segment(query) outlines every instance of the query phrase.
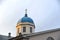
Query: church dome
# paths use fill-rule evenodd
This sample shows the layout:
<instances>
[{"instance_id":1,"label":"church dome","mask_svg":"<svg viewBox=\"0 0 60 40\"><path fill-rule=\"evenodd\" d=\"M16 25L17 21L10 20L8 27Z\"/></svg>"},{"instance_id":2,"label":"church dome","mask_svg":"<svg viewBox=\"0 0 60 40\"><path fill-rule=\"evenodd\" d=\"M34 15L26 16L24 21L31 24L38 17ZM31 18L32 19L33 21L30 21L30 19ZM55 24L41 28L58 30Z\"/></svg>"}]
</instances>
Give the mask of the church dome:
<instances>
[{"instance_id":1,"label":"church dome","mask_svg":"<svg viewBox=\"0 0 60 40\"><path fill-rule=\"evenodd\" d=\"M26 13L25 16L21 18L18 22L19 23L24 22L28 22L34 24L33 20L29 17L28 17Z\"/></svg>"}]
</instances>

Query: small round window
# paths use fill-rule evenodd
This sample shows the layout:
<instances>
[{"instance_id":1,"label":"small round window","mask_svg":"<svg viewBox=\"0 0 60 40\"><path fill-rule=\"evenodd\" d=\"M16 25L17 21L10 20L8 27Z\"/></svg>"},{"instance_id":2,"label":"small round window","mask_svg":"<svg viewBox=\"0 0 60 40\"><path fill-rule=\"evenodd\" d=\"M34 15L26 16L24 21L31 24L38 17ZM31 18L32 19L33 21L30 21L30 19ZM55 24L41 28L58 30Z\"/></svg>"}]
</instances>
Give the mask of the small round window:
<instances>
[{"instance_id":1,"label":"small round window","mask_svg":"<svg viewBox=\"0 0 60 40\"><path fill-rule=\"evenodd\" d=\"M47 40L54 40L54 38L50 37L48 37Z\"/></svg>"}]
</instances>

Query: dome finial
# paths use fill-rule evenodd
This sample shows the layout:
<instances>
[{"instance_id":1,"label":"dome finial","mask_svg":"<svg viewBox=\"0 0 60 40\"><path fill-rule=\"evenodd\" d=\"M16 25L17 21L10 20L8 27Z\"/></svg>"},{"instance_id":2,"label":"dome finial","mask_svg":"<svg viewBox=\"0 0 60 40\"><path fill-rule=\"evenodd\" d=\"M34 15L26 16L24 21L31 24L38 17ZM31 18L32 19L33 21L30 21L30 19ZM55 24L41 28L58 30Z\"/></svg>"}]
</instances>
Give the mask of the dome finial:
<instances>
[{"instance_id":1,"label":"dome finial","mask_svg":"<svg viewBox=\"0 0 60 40\"><path fill-rule=\"evenodd\" d=\"M27 17L27 9L25 9L25 17Z\"/></svg>"},{"instance_id":2,"label":"dome finial","mask_svg":"<svg viewBox=\"0 0 60 40\"><path fill-rule=\"evenodd\" d=\"M25 14L27 14L27 9L25 9Z\"/></svg>"}]
</instances>

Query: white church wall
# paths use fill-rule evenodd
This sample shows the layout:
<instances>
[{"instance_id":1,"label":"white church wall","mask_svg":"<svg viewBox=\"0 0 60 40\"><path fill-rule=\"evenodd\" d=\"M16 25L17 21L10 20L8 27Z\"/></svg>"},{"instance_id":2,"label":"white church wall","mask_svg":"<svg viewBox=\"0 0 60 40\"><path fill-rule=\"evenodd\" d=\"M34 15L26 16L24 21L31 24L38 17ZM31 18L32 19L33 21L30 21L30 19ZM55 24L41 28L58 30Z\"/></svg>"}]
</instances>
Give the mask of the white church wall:
<instances>
[{"instance_id":1,"label":"white church wall","mask_svg":"<svg viewBox=\"0 0 60 40\"><path fill-rule=\"evenodd\" d=\"M28 40L47 40L48 37L51 37L55 39L53 40L60 40L60 31L55 31L57 32L53 32L42 34L30 37L30 39Z\"/></svg>"}]
</instances>

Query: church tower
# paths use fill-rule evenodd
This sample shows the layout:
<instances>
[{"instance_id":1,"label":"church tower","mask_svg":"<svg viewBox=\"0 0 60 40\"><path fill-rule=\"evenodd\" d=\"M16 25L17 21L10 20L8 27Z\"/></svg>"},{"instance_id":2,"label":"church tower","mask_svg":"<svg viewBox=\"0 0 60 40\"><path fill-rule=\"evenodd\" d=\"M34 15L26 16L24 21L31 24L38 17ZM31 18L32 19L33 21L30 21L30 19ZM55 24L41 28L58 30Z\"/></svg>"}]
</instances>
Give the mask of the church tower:
<instances>
[{"instance_id":1,"label":"church tower","mask_svg":"<svg viewBox=\"0 0 60 40\"><path fill-rule=\"evenodd\" d=\"M19 33L26 34L34 33L35 25L33 21L29 16L28 18L27 12L27 8L25 11L25 16L21 18L18 22L16 26L17 31L17 35L18 37Z\"/></svg>"}]
</instances>

